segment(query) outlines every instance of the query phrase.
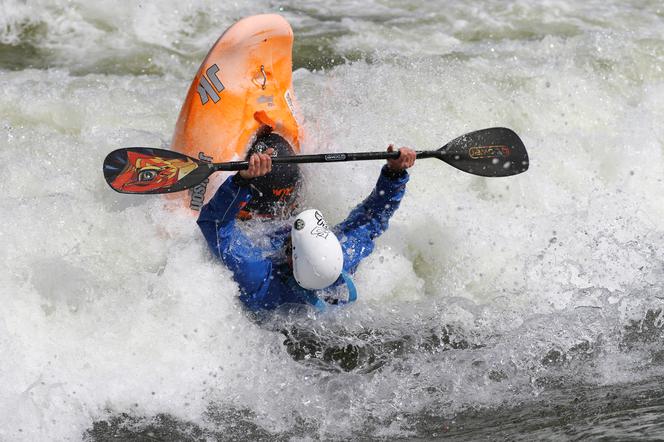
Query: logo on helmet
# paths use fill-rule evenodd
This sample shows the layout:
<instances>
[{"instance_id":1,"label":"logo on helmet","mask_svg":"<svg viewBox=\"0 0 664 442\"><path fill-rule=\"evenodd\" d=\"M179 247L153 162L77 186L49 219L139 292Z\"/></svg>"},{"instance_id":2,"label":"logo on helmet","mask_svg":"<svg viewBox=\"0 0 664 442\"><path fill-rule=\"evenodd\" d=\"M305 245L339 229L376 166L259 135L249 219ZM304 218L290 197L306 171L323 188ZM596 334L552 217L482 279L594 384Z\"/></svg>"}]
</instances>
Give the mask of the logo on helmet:
<instances>
[{"instance_id":1,"label":"logo on helmet","mask_svg":"<svg viewBox=\"0 0 664 442\"><path fill-rule=\"evenodd\" d=\"M294 224L294 228L297 230L301 230L303 229L305 224L303 220L301 219L297 219Z\"/></svg>"},{"instance_id":2,"label":"logo on helmet","mask_svg":"<svg viewBox=\"0 0 664 442\"><path fill-rule=\"evenodd\" d=\"M329 229L327 224L324 219L322 215L319 211L315 211L315 213L314 215L317 221L318 226L320 226L326 229Z\"/></svg>"},{"instance_id":3,"label":"logo on helmet","mask_svg":"<svg viewBox=\"0 0 664 442\"><path fill-rule=\"evenodd\" d=\"M317 226L311 231L311 235L317 237L324 239L328 239L327 238L330 232L328 229L318 226Z\"/></svg>"},{"instance_id":4,"label":"logo on helmet","mask_svg":"<svg viewBox=\"0 0 664 442\"><path fill-rule=\"evenodd\" d=\"M314 215L316 219L317 226L312 229L311 234L312 236L319 237L325 239L327 238L330 232L329 228L322 215L319 211L315 211Z\"/></svg>"}]
</instances>

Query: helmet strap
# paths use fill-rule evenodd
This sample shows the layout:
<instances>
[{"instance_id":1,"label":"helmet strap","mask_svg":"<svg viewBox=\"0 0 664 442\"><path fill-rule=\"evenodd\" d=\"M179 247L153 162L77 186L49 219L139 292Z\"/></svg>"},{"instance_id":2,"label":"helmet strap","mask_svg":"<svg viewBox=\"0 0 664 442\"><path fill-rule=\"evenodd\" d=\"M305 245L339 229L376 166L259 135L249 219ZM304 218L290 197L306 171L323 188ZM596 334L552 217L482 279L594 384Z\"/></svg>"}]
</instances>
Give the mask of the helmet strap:
<instances>
[{"instance_id":1,"label":"helmet strap","mask_svg":"<svg viewBox=\"0 0 664 442\"><path fill-rule=\"evenodd\" d=\"M290 285L295 288L306 301L309 304L315 307L319 311L326 311L327 303L316 295L311 291L303 288L295 281L294 276L290 278ZM337 304L348 304L357 300L357 290L355 285L350 276L346 271L342 271L341 276L348 289L349 295L347 301L339 300Z\"/></svg>"},{"instance_id":2,"label":"helmet strap","mask_svg":"<svg viewBox=\"0 0 664 442\"><path fill-rule=\"evenodd\" d=\"M357 298L357 291L353 281L351 277L347 272L343 271L342 271L341 275L345 283L348 288L349 294L348 300L345 302L350 303L354 302Z\"/></svg>"}]
</instances>

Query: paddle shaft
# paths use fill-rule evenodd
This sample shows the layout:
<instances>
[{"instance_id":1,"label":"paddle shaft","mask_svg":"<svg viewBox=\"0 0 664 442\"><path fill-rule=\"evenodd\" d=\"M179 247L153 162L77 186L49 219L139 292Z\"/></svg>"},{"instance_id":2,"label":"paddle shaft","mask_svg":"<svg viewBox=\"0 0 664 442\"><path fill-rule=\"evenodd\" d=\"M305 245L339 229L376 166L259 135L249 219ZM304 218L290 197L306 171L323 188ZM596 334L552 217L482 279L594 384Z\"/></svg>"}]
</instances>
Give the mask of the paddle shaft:
<instances>
[{"instance_id":1,"label":"paddle shaft","mask_svg":"<svg viewBox=\"0 0 664 442\"><path fill-rule=\"evenodd\" d=\"M279 157L272 157L272 164L295 163L325 163L355 161L373 160L382 159L397 159L400 155L399 151L391 152L369 152L347 153L339 153L302 155ZM244 170L248 169L248 161L234 161L236 162L218 163L208 165L215 171L227 171ZM417 158L424 158L439 157L442 153L438 151L417 151Z\"/></svg>"}]
</instances>

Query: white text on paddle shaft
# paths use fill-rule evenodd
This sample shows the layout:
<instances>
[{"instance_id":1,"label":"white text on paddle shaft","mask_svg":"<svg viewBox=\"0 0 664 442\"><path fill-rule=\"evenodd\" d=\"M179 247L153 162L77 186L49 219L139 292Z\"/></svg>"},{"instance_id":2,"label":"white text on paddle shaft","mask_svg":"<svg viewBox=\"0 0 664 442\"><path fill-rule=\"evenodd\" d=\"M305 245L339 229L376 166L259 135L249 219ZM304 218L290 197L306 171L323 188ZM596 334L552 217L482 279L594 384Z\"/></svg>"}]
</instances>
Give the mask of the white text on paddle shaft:
<instances>
[{"instance_id":1,"label":"white text on paddle shaft","mask_svg":"<svg viewBox=\"0 0 664 442\"><path fill-rule=\"evenodd\" d=\"M206 70L205 74L201 76L197 89L199 95L203 106L211 99L214 103L218 102L220 98L219 95L225 88L217 76L217 72L219 71L219 67L215 64Z\"/></svg>"},{"instance_id":2,"label":"white text on paddle shaft","mask_svg":"<svg viewBox=\"0 0 664 442\"><path fill-rule=\"evenodd\" d=\"M327 161L342 161L346 160L346 154L342 153L336 153L334 154L325 154L324 158L326 162Z\"/></svg>"}]
</instances>

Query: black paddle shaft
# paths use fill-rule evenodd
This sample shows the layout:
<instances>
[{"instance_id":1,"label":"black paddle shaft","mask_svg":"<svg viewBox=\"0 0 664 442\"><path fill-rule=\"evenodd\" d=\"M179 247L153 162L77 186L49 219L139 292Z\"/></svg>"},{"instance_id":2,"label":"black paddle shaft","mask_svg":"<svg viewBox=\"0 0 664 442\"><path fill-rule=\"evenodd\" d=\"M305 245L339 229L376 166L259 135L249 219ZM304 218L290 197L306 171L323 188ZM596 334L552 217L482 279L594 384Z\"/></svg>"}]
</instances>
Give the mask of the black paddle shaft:
<instances>
[{"instance_id":1,"label":"black paddle shaft","mask_svg":"<svg viewBox=\"0 0 664 442\"><path fill-rule=\"evenodd\" d=\"M391 152L369 152L347 153L314 154L306 155L300 155L281 157L272 157L272 164L297 163L324 163L371 160L388 159L397 159L400 155L399 151ZM234 161L236 162L216 163L211 165L214 171L227 171L244 170L248 169L248 161ZM422 158L439 157L441 153L438 151L417 151L417 158Z\"/></svg>"}]
</instances>

